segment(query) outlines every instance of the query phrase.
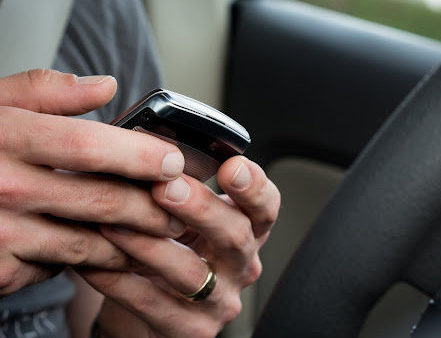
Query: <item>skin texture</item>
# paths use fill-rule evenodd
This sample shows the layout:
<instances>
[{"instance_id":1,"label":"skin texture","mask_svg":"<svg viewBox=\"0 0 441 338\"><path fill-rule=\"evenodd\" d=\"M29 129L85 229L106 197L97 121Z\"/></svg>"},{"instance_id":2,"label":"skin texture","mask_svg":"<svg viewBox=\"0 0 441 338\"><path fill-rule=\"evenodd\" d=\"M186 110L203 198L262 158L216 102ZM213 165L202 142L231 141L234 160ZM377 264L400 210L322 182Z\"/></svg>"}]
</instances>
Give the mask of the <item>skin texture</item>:
<instances>
[{"instance_id":1,"label":"skin texture","mask_svg":"<svg viewBox=\"0 0 441 338\"><path fill-rule=\"evenodd\" d=\"M243 288L255 282L261 273L262 268L257 252L267 239L270 229L276 220L280 203L280 195L273 183L267 179L262 169L244 157L236 157L227 161L218 171L218 180L221 187L228 195L217 196L201 183L185 175L181 177L190 187L190 192L183 202L175 202L165 199L166 184L157 182L152 191L153 199L167 211L185 222L194 234L185 247L178 241L136 233L116 231L104 225L101 229L104 236L147 267L147 271L135 273L87 272L82 275L98 290L107 296L98 320L102 328L102 337L214 337L224 326L238 315L241 309L240 294ZM207 275L207 269L199 256L206 257L216 270L218 282L214 291L207 299L199 303L191 303L179 296L176 291L187 293L198 289ZM249 170L249 184L241 189L234 188L232 182L236 171L241 165Z\"/></svg>"},{"instance_id":2,"label":"skin texture","mask_svg":"<svg viewBox=\"0 0 441 338\"><path fill-rule=\"evenodd\" d=\"M26 285L43 280L66 266L72 266L88 283L105 296L98 319L103 337L214 337L224 325L234 319L241 311L240 294L242 289L256 281L262 269L258 253L277 217L280 204L280 193L258 165L241 156L233 158L224 163L218 173L218 183L226 195L217 195L200 182L182 173L182 156L177 148L151 136L95 122L79 120L57 115L71 115L92 110L108 102L115 93L116 81L110 77L80 79L72 75L51 71L35 70L0 80L0 216L0 295L8 295ZM212 294L202 302L192 303L183 298L179 293L190 293L198 289L207 276L208 268L201 258L206 258L216 271L218 282ZM155 182L150 192L127 178ZM175 161L165 169L163 161L170 153Z\"/></svg>"},{"instance_id":3,"label":"skin texture","mask_svg":"<svg viewBox=\"0 0 441 338\"><path fill-rule=\"evenodd\" d=\"M116 81L112 77L82 78L49 70L34 70L0 79L0 297L8 295L29 284L44 280L63 269L65 265L93 267L116 270L132 269L132 260L97 232L97 224L116 224L157 235L173 237L180 236L169 229L170 216L154 202L149 192L121 178L121 176L142 180L166 181L181 175L182 169L173 177L165 177L162 173L162 160L168 153L180 153L176 147L153 137L96 122L74 119L59 115L81 114L104 105L112 98L116 90Z\"/></svg>"}]
</instances>

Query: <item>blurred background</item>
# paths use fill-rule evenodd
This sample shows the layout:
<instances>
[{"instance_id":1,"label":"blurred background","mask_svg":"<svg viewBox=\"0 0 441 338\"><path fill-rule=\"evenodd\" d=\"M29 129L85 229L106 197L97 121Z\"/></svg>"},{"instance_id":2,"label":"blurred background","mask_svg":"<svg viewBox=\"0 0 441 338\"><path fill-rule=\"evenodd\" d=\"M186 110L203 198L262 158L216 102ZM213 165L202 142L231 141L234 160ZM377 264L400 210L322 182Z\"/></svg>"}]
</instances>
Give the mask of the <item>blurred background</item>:
<instances>
[{"instance_id":1,"label":"blurred background","mask_svg":"<svg viewBox=\"0 0 441 338\"><path fill-rule=\"evenodd\" d=\"M441 40L441 0L329 0L325 1L319 0L301 0L315 5L345 13L361 18L376 22L431 38Z\"/></svg>"},{"instance_id":2,"label":"blurred background","mask_svg":"<svg viewBox=\"0 0 441 338\"><path fill-rule=\"evenodd\" d=\"M165 75L166 83L168 87L203 101L217 108L223 108L222 106L226 60L231 18L230 5L235 2L231 0L145 0L152 23L156 33ZM441 0L291 0L287 0L295 3L304 2L390 27L409 32L432 39L441 40Z\"/></svg>"}]
</instances>

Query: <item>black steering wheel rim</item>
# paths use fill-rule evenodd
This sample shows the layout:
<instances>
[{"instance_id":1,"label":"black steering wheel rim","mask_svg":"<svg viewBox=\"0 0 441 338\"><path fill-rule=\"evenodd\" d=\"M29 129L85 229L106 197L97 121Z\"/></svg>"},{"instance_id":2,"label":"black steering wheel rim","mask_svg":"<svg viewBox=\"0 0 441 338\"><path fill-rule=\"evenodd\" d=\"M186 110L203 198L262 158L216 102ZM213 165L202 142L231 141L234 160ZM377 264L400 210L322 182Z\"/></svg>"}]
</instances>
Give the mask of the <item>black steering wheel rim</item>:
<instances>
[{"instance_id":1,"label":"black steering wheel rim","mask_svg":"<svg viewBox=\"0 0 441 338\"><path fill-rule=\"evenodd\" d=\"M277 286L257 326L254 337L267 337L272 335L292 337L354 337L358 334L366 316L381 296L394 284L401 281L407 282L431 297L435 297L441 287L441 226L441 115L441 67L425 77L384 124L352 166L347 176L292 259Z\"/></svg>"}]
</instances>

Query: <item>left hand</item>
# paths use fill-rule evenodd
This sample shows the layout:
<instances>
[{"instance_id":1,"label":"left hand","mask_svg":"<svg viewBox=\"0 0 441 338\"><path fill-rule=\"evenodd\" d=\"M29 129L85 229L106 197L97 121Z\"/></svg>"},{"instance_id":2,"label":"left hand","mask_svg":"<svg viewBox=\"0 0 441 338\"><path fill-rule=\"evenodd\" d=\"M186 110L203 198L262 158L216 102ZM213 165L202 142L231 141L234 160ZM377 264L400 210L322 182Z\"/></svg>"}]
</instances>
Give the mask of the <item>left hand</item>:
<instances>
[{"instance_id":1,"label":"left hand","mask_svg":"<svg viewBox=\"0 0 441 338\"><path fill-rule=\"evenodd\" d=\"M98 319L103 337L215 337L225 324L231 321L241 312L240 294L243 288L255 282L261 274L262 266L257 253L268 237L269 232L277 217L280 205L280 193L258 165L243 157L234 157L226 162L218 172L218 184L228 194L218 196L197 180L185 175L172 182L155 184L152 190L153 199L164 209L188 226L188 230L179 241L103 226L101 230L105 237L147 267L139 273L99 271L80 271L84 278L100 292L107 296ZM193 303L186 300L179 293L188 294L198 290L207 277L208 267L199 257L206 258L217 274L217 284L210 296L201 302Z\"/></svg>"}]
</instances>

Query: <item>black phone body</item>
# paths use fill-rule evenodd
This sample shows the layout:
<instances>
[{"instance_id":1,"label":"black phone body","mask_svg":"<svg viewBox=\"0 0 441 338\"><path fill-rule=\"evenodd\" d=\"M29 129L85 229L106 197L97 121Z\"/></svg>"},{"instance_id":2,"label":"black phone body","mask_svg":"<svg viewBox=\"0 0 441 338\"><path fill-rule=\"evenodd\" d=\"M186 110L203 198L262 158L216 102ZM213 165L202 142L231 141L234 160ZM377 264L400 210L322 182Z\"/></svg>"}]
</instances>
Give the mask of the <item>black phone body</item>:
<instances>
[{"instance_id":1,"label":"black phone body","mask_svg":"<svg viewBox=\"0 0 441 338\"><path fill-rule=\"evenodd\" d=\"M203 181L214 175L221 164L230 157L243 154L251 141L249 134L244 127L224 114L215 109L197 101L176 93L162 89L157 89L147 95L129 108L111 123L116 126L150 134L177 145L184 155L186 163L184 173Z\"/></svg>"}]
</instances>

